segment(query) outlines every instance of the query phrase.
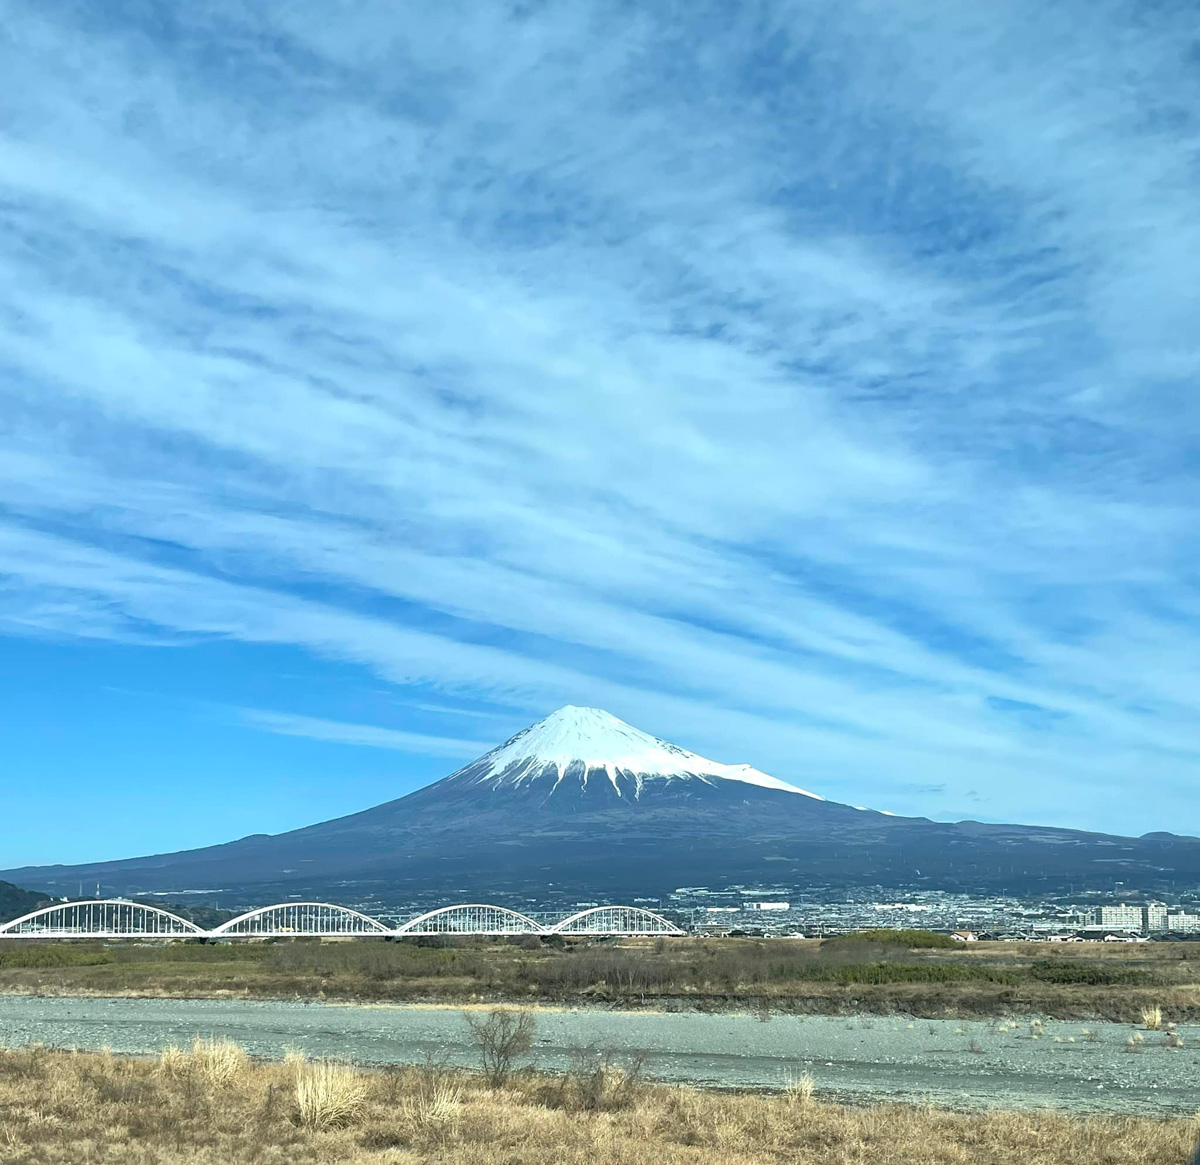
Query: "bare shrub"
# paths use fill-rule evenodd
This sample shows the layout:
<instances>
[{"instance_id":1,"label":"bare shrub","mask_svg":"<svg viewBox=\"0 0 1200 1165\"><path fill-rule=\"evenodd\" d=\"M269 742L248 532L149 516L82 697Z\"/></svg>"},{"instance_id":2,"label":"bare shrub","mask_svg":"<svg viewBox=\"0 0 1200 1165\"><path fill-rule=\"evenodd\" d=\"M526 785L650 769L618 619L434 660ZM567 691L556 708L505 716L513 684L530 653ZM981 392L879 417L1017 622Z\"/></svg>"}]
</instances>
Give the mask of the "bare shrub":
<instances>
[{"instance_id":1,"label":"bare shrub","mask_svg":"<svg viewBox=\"0 0 1200 1165\"><path fill-rule=\"evenodd\" d=\"M501 1088L511 1074L517 1058L529 1052L537 1024L532 1012L524 1009L494 1008L482 1016L467 1014L464 1018L479 1052L482 1070L490 1086Z\"/></svg>"},{"instance_id":2,"label":"bare shrub","mask_svg":"<svg viewBox=\"0 0 1200 1165\"><path fill-rule=\"evenodd\" d=\"M401 1104L409 1089L411 1070L407 1065L391 1064L384 1064L376 1077L376 1085L379 1098L388 1109L395 1109Z\"/></svg>"},{"instance_id":3,"label":"bare shrub","mask_svg":"<svg viewBox=\"0 0 1200 1165\"><path fill-rule=\"evenodd\" d=\"M623 1065L618 1063L613 1052L587 1047L573 1050L570 1068L561 1087L561 1104L568 1110L593 1112L622 1110L636 1105L643 1091L643 1058L639 1056L632 1057Z\"/></svg>"},{"instance_id":4,"label":"bare shrub","mask_svg":"<svg viewBox=\"0 0 1200 1165\"><path fill-rule=\"evenodd\" d=\"M1143 1026L1148 1030L1160 1030L1163 1022L1162 1013L1162 1008L1158 1005L1153 1005L1141 1009L1141 1018Z\"/></svg>"},{"instance_id":5,"label":"bare shrub","mask_svg":"<svg viewBox=\"0 0 1200 1165\"><path fill-rule=\"evenodd\" d=\"M295 1085L296 1123L312 1131L324 1131L343 1127L354 1122L361 1114L366 1099L367 1087L364 1076L349 1065L328 1061L318 1061L304 1065L298 1071Z\"/></svg>"}]
</instances>

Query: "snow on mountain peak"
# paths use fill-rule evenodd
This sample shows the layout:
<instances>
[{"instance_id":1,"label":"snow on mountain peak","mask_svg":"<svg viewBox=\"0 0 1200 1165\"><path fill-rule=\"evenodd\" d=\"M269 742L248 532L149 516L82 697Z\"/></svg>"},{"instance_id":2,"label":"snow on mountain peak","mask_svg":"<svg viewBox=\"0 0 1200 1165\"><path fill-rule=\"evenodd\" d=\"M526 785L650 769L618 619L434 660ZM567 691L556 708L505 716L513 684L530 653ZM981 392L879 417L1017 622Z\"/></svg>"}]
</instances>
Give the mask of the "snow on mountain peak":
<instances>
[{"instance_id":1,"label":"snow on mountain peak","mask_svg":"<svg viewBox=\"0 0 1200 1165\"><path fill-rule=\"evenodd\" d=\"M620 795L619 772L634 776L638 794L646 780L670 779L730 780L819 799L823 798L746 765L723 765L641 731L601 709L567 705L559 709L460 771L474 784L517 785L543 775L550 766L556 771L555 787L573 765L578 765L585 785L590 772L603 771Z\"/></svg>"}]
</instances>

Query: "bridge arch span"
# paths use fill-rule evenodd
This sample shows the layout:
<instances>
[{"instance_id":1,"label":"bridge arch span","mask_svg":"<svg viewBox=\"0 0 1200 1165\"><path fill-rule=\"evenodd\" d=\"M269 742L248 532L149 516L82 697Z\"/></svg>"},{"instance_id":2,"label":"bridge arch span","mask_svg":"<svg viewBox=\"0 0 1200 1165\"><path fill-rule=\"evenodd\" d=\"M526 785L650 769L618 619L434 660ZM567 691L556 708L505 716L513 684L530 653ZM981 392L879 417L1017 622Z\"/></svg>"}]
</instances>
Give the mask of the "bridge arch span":
<instances>
[{"instance_id":1,"label":"bridge arch span","mask_svg":"<svg viewBox=\"0 0 1200 1165\"><path fill-rule=\"evenodd\" d=\"M321 902L291 902L257 908L227 921L209 932L211 937L314 937L348 935L368 936L391 934L390 929L377 920L351 908Z\"/></svg>"},{"instance_id":2,"label":"bridge arch span","mask_svg":"<svg viewBox=\"0 0 1200 1165\"><path fill-rule=\"evenodd\" d=\"M465 904L439 908L407 921L395 931L396 935L467 934L490 936L546 933L545 928L524 914L502 907L486 904Z\"/></svg>"},{"instance_id":3,"label":"bridge arch span","mask_svg":"<svg viewBox=\"0 0 1200 1165\"><path fill-rule=\"evenodd\" d=\"M186 937L206 934L199 926L159 907L118 899L97 899L53 904L33 911L0 926L0 938L109 938Z\"/></svg>"},{"instance_id":4,"label":"bridge arch span","mask_svg":"<svg viewBox=\"0 0 1200 1165\"><path fill-rule=\"evenodd\" d=\"M686 932L657 913L639 907L619 906L598 906L581 911L559 922L549 929L549 933L568 935L681 935Z\"/></svg>"}]
</instances>

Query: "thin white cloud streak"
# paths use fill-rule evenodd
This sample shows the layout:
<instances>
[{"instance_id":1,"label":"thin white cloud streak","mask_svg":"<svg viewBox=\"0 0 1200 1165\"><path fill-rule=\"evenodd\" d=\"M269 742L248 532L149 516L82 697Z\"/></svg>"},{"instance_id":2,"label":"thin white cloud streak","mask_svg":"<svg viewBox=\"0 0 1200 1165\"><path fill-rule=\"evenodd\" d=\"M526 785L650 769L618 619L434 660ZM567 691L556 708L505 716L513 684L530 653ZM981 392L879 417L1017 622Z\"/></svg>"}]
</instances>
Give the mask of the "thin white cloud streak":
<instances>
[{"instance_id":1,"label":"thin white cloud streak","mask_svg":"<svg viewBox=\"0 0 1200 1165\"><path fill-rule=\"evenodd\" d=\"M494 746L473 741L438 736L260 709L238 709L237 716L240 723L278 735L299 737L326 742L469 760L480 755Z\"/></svg>"},{"instance_id":2,"label":"thin white cloud streak","mask_svg":"<svg viewBox=\"0 0 1200 1165\"><path fill-rule=\"evenodd\" d=\"M771 29L741 17L710 43L691 104L645 73L667 44L652 18L594 36L604 18L585 6L530 22L398 27L381 7L319 36L294 9L287 18L327 73L239 32L265 89L229 92L123 30L84 31L32 14L15 133L0 149L19 213L0 275L20 324L6 336L8 444L2 496L25 523L72 527L82 547L11 541L13 627L93 634L219 635L359 661L391 679L546 712L546 702L594 702L706 752L893 808L937 813L990 786L989 815L1150 828L1187 810L1197 739L1194 593L1180 548L1196 535L1191 484L1155 458L1196 435L1190 422L1157 447L1168 413L1149 387L1196 352L1141 305L1174 296L1198 201L1177 163L1197 137L1185 124L1169 138L1117 115L1097 86L1114 58L1101 37L1086 43L1091 68L1056 80L1063 28L1033 11L943 21L918 4L901 13L849 5L826 40L779 8ZM773 30L795 60L790 76L837 74L839 88L753 89L739 71ZM425 97L443 112L404 113L393 81L417 58L430 72ZM163 569L138 538L165 539L193 555L194 569ZM334 603L302 603L285 593L313 576L345 590ZM886 798L893 783L946 782L945 800ZM988 698L1034 704L1058 719L1034 728ZM415 604L403 614L358 614L362 594ZM1132 386L1144 396L1112 426L1112 396ZM1178 78L1142 75L1140 94L1158 100ZM1147 806L1140 781L1149 764L1167 801ZM470 642L480 628L506 634L502 650ZM915 228L944 214L945 236Z\"/></svg>"}]
</instances>

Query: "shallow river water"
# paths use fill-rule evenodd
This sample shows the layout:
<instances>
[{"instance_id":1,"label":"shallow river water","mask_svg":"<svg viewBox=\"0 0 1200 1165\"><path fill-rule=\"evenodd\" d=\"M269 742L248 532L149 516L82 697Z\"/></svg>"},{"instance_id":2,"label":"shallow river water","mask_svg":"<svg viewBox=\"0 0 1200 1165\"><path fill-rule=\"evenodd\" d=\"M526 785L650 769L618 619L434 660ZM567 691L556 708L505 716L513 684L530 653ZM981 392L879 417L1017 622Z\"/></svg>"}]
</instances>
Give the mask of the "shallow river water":
<instances>
[{"instance_id":1,"label":"shallow river water","mask_svg":"<svg viewBox=\"0 0 1200 1165\"><path fill-rule=\"evenodd\" d=\"M1184 1049L1167 1048L1162 1033L1145 1032L1139 1053L1124 1050L1134 1029L1125 1025L1047 1021L1036 1039L1028 1023L908 1019L904 1017L774 1017L765 1022L755 1015L539 1010L532 1065L551 1071L566 1069L577 1049L590 1047L623 1058L642 1056L646 1074L658 1080L714 1087L776 1089L805 1071L814 1078L818 1097L858 1100L887 1099L982 1107L1055 1107L1078 1111L1193 1112L1200 1108L1200 1026L1180 1027ZM197 1001L0 996L0 1045L19 1046L29 1043L143 1054L202 1035L234 1038L256 1056L279 1057L289 1045L313 1054L370 1063L436 1062L472 1066L477 1062L461 1010L432 1007L375 1007L271 1001Z\"/></svg>"}]
</instances>

